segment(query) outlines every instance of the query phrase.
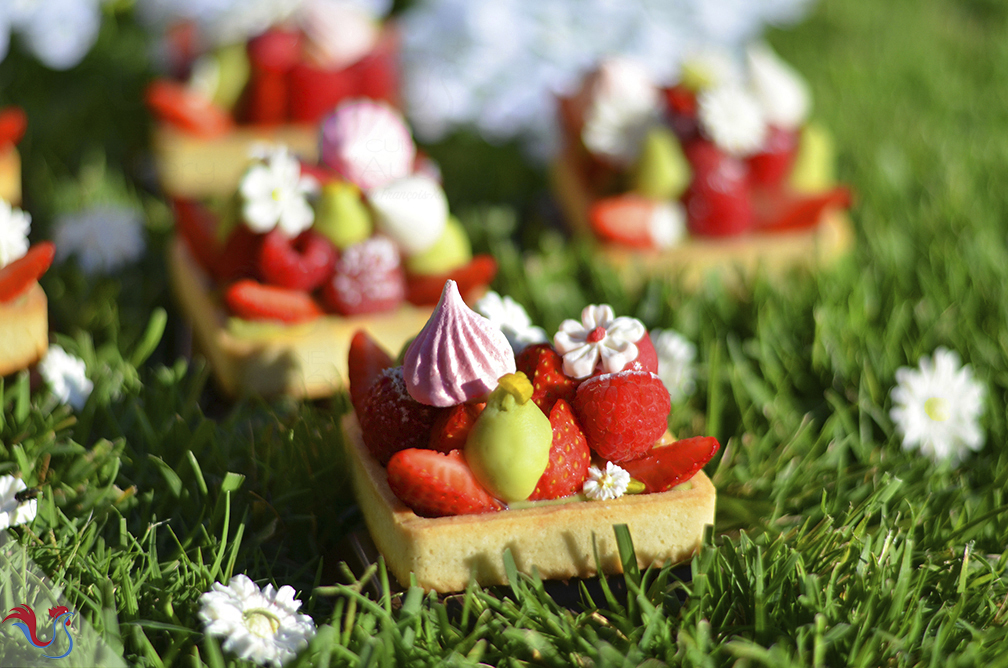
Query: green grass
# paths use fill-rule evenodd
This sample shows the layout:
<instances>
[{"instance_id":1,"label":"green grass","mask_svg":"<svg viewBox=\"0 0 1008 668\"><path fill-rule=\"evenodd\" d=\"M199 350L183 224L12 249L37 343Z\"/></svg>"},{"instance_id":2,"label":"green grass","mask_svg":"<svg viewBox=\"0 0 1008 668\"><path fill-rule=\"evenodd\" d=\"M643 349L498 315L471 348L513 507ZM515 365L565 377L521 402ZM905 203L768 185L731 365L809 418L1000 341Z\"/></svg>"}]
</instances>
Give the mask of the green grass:
<instances>
[{"instance_id":1,"label":"green grass","mask_svg":"<svg viewBox=\"0 0 1008 668\"><path fill-rule=\"evenodd\" d=\"M374 592L340 566L340 540L361 525L347 490L338 417L348 408L344 398L312 403L223 402L210 385L204 364L176 359L184 338L165 286L163 253L169 222L164 204L147 190L142 152L148 124L137 101L148 71L141 34L123 13L105 27L99 46L79 69L50 73L15 54L0 65L0 99L25 105L33 121L24 151L26 195L37 238L44 238L55 214L92 201L125 201L143 209L149 221L149 254L116 278L87 282L72 264L57 267L44 279L56 341L84 358L97 388L83 412L57 406L24 374L4 379L0 404L0 473L14 471L45 491L35 523L6 532L63 590L71 605L132 665L232 665L197 621L198 596L214 582L241 571L259 582L294 585L320 630L296 665L440 665L855 666L1007 665L1008 467L1008 304L1003 297L1008 277L1008 41L1008 10L999 2L832 0L796 29L771 34L771 42L811 81L818 119L835 134L841 178L855 187L858 246L850 258L818 276L795 275L774 284L758 278L739 295L711 283L692 295L655 283L632 295L555 232L543 174L520 164L513 147L491 148L463 135L430 150L442 163L454 210L462 213L480 248L493 250L502 264L496 288L519 299L549 331L587 303L606 301L650 325L676 328L698 344L700 369L697 394L673 411L670 424L679 434L715 434L726 447L707 468L719 490L717 525L683 580L670 570L628 575L613 587L571 589L581 605L563 608L551 587L522 575L505 588L478 589L442 600L416 590ZM888 416L894 373L941 345L957 350L987 387L984 449L955 469L903 451Z\"/></svg>"}]
</instances>

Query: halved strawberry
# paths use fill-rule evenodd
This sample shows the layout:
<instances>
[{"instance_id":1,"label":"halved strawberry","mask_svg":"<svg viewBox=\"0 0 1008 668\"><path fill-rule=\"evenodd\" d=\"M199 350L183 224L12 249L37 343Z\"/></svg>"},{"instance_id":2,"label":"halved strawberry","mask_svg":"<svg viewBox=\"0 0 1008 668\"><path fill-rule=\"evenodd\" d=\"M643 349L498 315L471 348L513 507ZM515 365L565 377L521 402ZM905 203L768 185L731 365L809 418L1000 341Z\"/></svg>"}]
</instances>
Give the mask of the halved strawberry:
<instances>
[{"instance_id":1,"label":"halved strawberry","mask_svg":"<svg viewBox=\"0 0 1008 668\"><path fill-rule=\"evenodd\" d=\"M760 152L749 157L747 161L750 169L749 179L752 184L757 186L771 188L779 188L790 173L797 153L800 134L798 130L788 130L771 124L768 128L767 136Z\"/></svg>"},{"instance_id":2,"label":"halved strawberry","mask_svg":"<svg viewBox=\"0 0 1008 668\"><path fill-rule=\"evenodd\" d=\"M465 403L452 406L441 412L435 421L431 431L428 448L444 453L464 448L469 433L476 420L485 407L485 402L479 403Z\"/></svg>"},{"instance_id":3,"label":"halved strawberry","mask_svg":"<svg viewBox=\"0 0 1008 668\"><path fill-rule=\"evenodd\" d=\"M516 368L527 376L533 385L532 399L546 415L550 414L557 400L562 399L568 403L573 402L580 381L564 374L562 357L548 344L536 344L525 348L516 358Z\"/></svg>"},{"instance_id":4,"label":"halved strawberry","mask_svg":"<svg viewBox=\"0 0 1008 668\"><path fill-rule=\"evenodd\" d=\"M356 412L360 413L362 403L372 385L380 373L386 369L394 366L394 359L364 330L357 330L351 339L348 357L348 367L349 389L351 400Z\"/></svg>"},{"instance_id":5,"label":"halved strawberry","mask_svg":"<svg viewBox=\"0 0 1008 668\"><path fill-rule=\"evenodd\" d=\"M201 94L194 92L181 83L165 79L156 79L148 85L145 97L146 105L156 117L181 129L203 137L214 137L225 133L233 128L234 122L229 113Z\"/></svg>"},{"instance_id":6,"label":"halved strawberry","mask_svg":"<svg viewBox=\"0 0 1008 668\"><path fill-rule=\"evenodd\" d=\"M262 279L271 284L290 289L312 291L330 278L337 260L337 250L328 238L312 230L306 230L293 239L288 236L278 227L265 234L259 250L258 264L259 274Z\"/></svg>"},{"instance_id":7,"label":"halved strawberry","mask_svg":"<svg viewBox=\"0 0 1008 668\"><path fill-rule=\"evenodd\" d=\"M601 458L618 463L639 457L650 450L666 430L671 403L669 393L656 375L642 371L627 370L617 373L590 377L580 384L572 406L591 449Z\"/></svg>"},{"instance_id":8,"label":"halved strawberry","mask_svg":"<svg viewBox=\"0 0 1008 668\"><path fill-rule=\"evenodd\" d=\"M693 477L719 450L720 444L715 437L695 437L676 441L668 445L653 448L646 456L619 464L634 478L643 482L648 493L665 491Z\"/></svg>"},{"instance_id":9,"label":"halved strawberry","mask_svg":"<svg viewBox=\"0 0 1008 668\"><path fill-rule=\"evenodd\" d=\"M383 465L387 464L390 457L397 451L409 448L427 448L432 427L442 409L419 403L409 395L403 377L403 368L399 366L386 369L378 374L361 403L361 410L357 413L365 444L372 455Z\"/></svg>"},{"instance_id":10,"label":"halved strawberry","mask_svg":"<svg viewBox=\"0 0 1008 668\"><path fill-rule=\"evenodd\" d=\"M0 303L9 301L21 295L51 266L55 252L55 248L52 242L44 241L32 245L23 256L9 263L0 269Z\"/></svg>"},{"instance_id":11,"label":"halved strawberry","mask_svg":"<svg viewBox=\"0 0 1008 668\"><path fill-rule=\"evenodd\" d=\"M590 224L596 236L601 240L641 248L649 248L655 246L651 232L651 221L656 205L655 200L631 193L599 199L593 203L589 211Z\"/></svg>"},{"instance_id":12,"label":"halved strawberry","mask_svg":"<svg viewBox=\"0 0 1008 668\"><path fill-rule=\"evenodd\" d=\"M323 312L308 293L303 291L293 290L262 284L250 279L244 279L233 283L224 293L225 302L232 313L238 317L249 320L273 320L291 323L309 320L319 317Z\"/></svg>"},{"instance_id":13,"label":"halved strawberry","mask_svg":"<svg viewBox=\"0 0 1008 668\"><path fill-rule=\"evenodd\" d=\"M0 146L8 144L17 144L23 136L27 127L27 117L25 112L21 108L12 106L0 110Z\"/></svg>"},{"instance_id":14,"label":"halved strawberry","mask_svg":"<svg viewBox=\"0 0 1008 668\"><path fill-rule=\"evenodd\" d=\"M470 292L477 288L485 287L492 281L497 272L497 263L490 255L481 254L475 256L468 264L450 272L438 275L423 275L409 274L407 278L407 300L415 305L434 305L439 301L445 282L450 279L455 281L463 298L467 299Z\"/></svg>"},{"instance_id":15,"label":"halved strawberry","mask_svg":"<svg viewBox=\"0 0 1008 668\"><path fill-rule=\"evenodd\" d=\"M399 451L389 460L387 468L389 486L399 499L419 515L432 517L492 512L502 510L504 505L492 496L479 483L459 450L454 450L445 454L433 450L409 448Z\"/></svg>"},{"instance_id":16,"label":"halved strawberry","mask_svg":"<svg viewBox=\"0 0 1008 668\"><path fill-rule=\"evenodd\" d=\"M567 401L558 398L549 414L549 417L553 432L553 439L549 454L549 463L529 498L531 500L562 498L580 491L588 475L591 455L586 439Z\"/></svg>"},{"instance_id":17,"label":"halved strawberry","mask_svg":"<svg viewBox=\"0 0 1008 668\"><path fill-rule=\"evenodd\" d=\"M192 200L180 198L172 198L171 202L174 210L176 225L175 229L185 242L190 252L203 269L211 273L215 273L221 255L221 244L216 235L217 219L206 207Z\"/></svg>"},{"instance_id":18,"label":"halved strawberry","mask_svg":"<svg viewBox=\"0 0 1008 668\"><path fill-rule=\"evenodd\" d=\"M850 190L842 185L827 192L815 195L803 195L782 191L757 190L753 192L754 209L756 214L756 226L762 231L770 231L779 232L804 229L815 226L820 220L823 213L830 208L846 209L850 207L852 198Z\"/></svg>"},{"instance_id":19,"label":"halved strawberry","mask_svg":"<svg viewBox=\"0 0 1008 668\"><path fill-rule=\"evenodd\" d=\"M682 200L687 212L687 227L692 234L703 236L731 236L750 231L754 224L754 220L748 185L748 165L739 159L722 151L710 141L698 139L684 146L684 151L693 169L694 177Z\"/></svg>"}]
</instances>

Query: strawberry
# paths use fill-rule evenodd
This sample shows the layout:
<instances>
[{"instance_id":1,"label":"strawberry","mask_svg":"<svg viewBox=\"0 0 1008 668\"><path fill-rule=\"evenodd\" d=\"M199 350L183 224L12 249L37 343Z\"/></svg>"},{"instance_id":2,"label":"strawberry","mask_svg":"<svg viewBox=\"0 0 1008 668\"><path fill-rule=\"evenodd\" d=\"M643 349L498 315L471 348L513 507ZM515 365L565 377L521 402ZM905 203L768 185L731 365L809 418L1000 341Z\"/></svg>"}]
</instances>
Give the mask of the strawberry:
<instances>
[{"instance_id":1,"label":"strawberry","mask_svg":"<svg viewBox=\"0 0 1008 668\"><path fill-rule=\"evenodd\" d=\"M353 71L360 89L357 94L372 99L383 100L395 107L399 106L399 93L400 89L399 76L399 53L398 34L393 31L387 31L382 34L372 50L349 68Z\"/></svg>"},{"instance_id":2,"label":"strawberry","mask_svg":"<svg viewBox=\"0 0 1008 668\"><path fill-rule=\"evenodd\" d=\"M631 193L599 199L592 204L589 211L590 224L596 236L601 240L639 248L650 248L655 245L651 233L651 219L657 203L649 198Z\"/></svg>"},{"instance_id":3,"label":"strawberry","mask_svg":"<svg viewBox=\"0 0 1008 668\"><path fill-rule=\"evenodd\" d=\"M849 189L841 186L821 194L811 195L802 195L780 190L754 190L752 195L757 226L762 231L780 232L792 230L806 229L815 226L820 220L823 213L830 208L848 208L851 204L851 194Z\"/></svg>"},{"instance_id":4,"label":"strawberry","mask_svg":"<svg viewBox=\"0 0 1008 668\"><path fill-rule=\"evenodd\" d=\"M232 230L219 254L217 262L213 265L213 272L218 281L224 283L243 278L257 277L259 249L265 235L255 233L243 224L239 224Z\"/></svg>"},{"instance_id":5,"label":"strawberry","mask_svg":"<svg viewBox=\"0 0 1008 668\"><path fill-rule=\"evenodd\" d=\"M350 68L333 69L305 62L301 62L292 67L288 76L291 120L298 123L319 123L326 114L330 112L344 100L357 96L359 87L355 71Z\"/></svg>"},{"instance_id":6,"label":"strawberry","mask_svg":"<svg viewBox=\"0 0 1008 668\"><path fill-rule=\"evenodd\" d=\"M658 370L658 357L652 341L646 330L644 336L639 340L635 344L638 350L638 357L625 368L629 369L643 371L657 374Z\"/></svg>"},{"instance_id":7,"label":"strawberry","mask_svg":"<svg viewBox=\"0 0 1008 668\"><path fill-rule=\"evenodd\" d=\"M475 255L469 263L450 272L438 275L423 275L409 274L407 285L407 300L415 305L434 305L439 301L445 282L449 279L456 281L460 294L467 300L469 293L475 289L484 287L492 281L497 271L497 263L490 255Z\"/></svg>"},{"instance_id":8,"label":"strawberry","mask_svg":"<svg viewBox=\"0 0 1008 668\"><path fill-rule=\"evenodd\" d=\"M383 465L387 464L390 457L399 450L410 448L427 448L432 427L442 409L419 403L409 395L403 377L402 366L387 368L378 374L363 400L358 416L365 444L373 456Z\"/></svg>"},{"instance_id":9,"label":"strawberry","mask_svg":"<svg viewBox=\"0 0 1008 668\"><path fill-rule=\"evenodd\" d=\"M723 152L708 140L698 139L685 146L685 153L694 171L694 178L683 199L687 212L687 226L692 234L707 236L727 236L741 234L753 228L753 216L748 187L748 167L745 162Z\"/></svg>"},{"instance_id":10,"label":"strawberry","mask_svg":"<svg viewBox=\"0 0 1008 668\"><path fill-rule=\"evenodd\" d=\"M302 52L302 40L300 31L272 28L248 42L248 52L251 74L246 93L246 116L250 122L260 124L276 124L288 120L289 102L288 72L300 61Z\"/></svg>"},{"instance_id":11,"label":"strawberry","mask_svg":"<svg viewBox=\"0 0 1008 668\"><path fill-rule=\"evenodd\" d=\"M562 399L568 403L572 403L580 381L564 374L562 357L548 344L536 344L525 348L516 358L516 368L526 374L533 386L532 399L546 415L550 414L557 400Z\"/></svg>"},{"instance_id":12,"label":"strawberry","mask_svg":"<svg viewBox=\"0 0 1008 668\"><path fill-rule=\"evenodd\" d=\"M192 255L204 270L213 273L221 258L221 245L216 235L217 219L207 208L192 200L177 198L173 198L171 202L175 214L176 230L185 242Z\"/></svg>"},{"instance_id":13,"label":"strawberry","mask_svg":"<svg viewBox=\"0 0 1008 668\"><path fill-rule=\"evenodd\" d=\"M648 493L665 491L693 477L716 453L720 447L717 439L710 437L695 437L677 441L660 447L654 447L646 456L622 463L621 466L635 479L643 482Z\"/></svg>"},{"instance_id":14,"label":"strawberry","mask_svg":"<svg viewBox=\"0 0 1008 668\"><path fill-rule=\"evenodd\" d=\"M25 112L21 108L12 106L0 110L0 147L9 144L17 144L23 136L27 128L27 117Z\"/></svg>"},{"instance_id":15,"label":"strawberry","mask_svg":"<svg viewBox=\"0 0 1008 668\"><path fill-rule=\"evenodd\" d=\"M618 373L590 377L579 386L573 405L574 411L583 429L589 446L599 457L617 463L639 457L650 449L667 429L667 420L671 405L669 393L656 375L640 371L626 370Z\"/></svg>"},{"instance_id":16,"label":"strawberry","mask_svg":"<svg viewBox=\"0 0 1008 668\"><path fill-rule=\"evenodd\" d=\"M475 421L487 404L483 403L465 403L453 406L441 412L433 425L429 439L428 448L444 453L463 448L469 433Z\"/></svg>"},{"instance_id":17,"label":"strawberry","mask_svg":"<svg viewBox=\"0 0 1008 668\"><path fill-rule=\"evenodd\" d=\"M697 116L697 102L695 93L685 86L680 84L664 90L667 110L667 118L673 130L682 142L691 141L696 138L699 132Z\"/></svg>"},{"instance_id":18,"label":"strawberry","mask_svg":"<svg viewBox=\"0 0 1008 668\"><path fill-rule=\"evenodd\" d=\"M549 454L549 462L529 500L551 499L565 497L580 491L587 477L590 463L590 451L584 434L577 422L568 402L558 398L549 414L549 417L553 432L553 439Z\"/></svg>"},{"instance_id":19,"label":"strawberry","mask_svg":"<svg viewBox=\"0 0 1008 668\"><path fill-rule=\"evenodd\" d=\"M0 304L9 301L25 292L51 265L55 252L55 248L52 242L44 241L31 246L23 256L0 268Z\"/></svg>"},{"instance_id":20,"label":"strawberry","mask_svg":"<svg viewBox=\"0 0 1008 668\"><path fill-rule=\"evenodd\" d=\"M331 277L337 258L337 250L327 237L309 229L291 239L278 227L265 234L259 250L258 261L259 275L268 283L290 289L310 291L321 285Z\"/></svg>"},{"instance_id":21,"label":"strawberry","mask_svg":"<svg viewBox=\"0 0 1008 668\"><path fill-rule=\"evenodd\" d=\"M322 311L308 293L259 283L250 279L242 279L230 285L224 293L225 302L232 313L237 317L249 320L273 320L292 323L310 320L322 315Z\"/></svg>"},{"instance_id":22,"label":"strawberry","mask_svg":"<svg viewBox=\"0 0 1008 668\"><path fill-rule=\"evenodd\" d=\"M348 357L348 368L349 390L351 400L356 412L360 413L363 400L379 374L386 369L394 366L394 359L364 330L357 330L351 339Z\"/></svg>"},{"instance_id":23,"label":"strawberry","mask_svg":"<svg viewBox=\"0 0 1008 668\"><path fill-rule=\"evenodd\" d=\"M233 128L234 123L229 113L204 96L189 89L184 84L164 79L156 79L148 85L145 97L146 105L156 117L183 130L202 137L215 137L226 133Z\"/></svg>"},{"instance_id":24,"label":"strawberry","mask_svg":"<svg viewBox=\"0 0 1008 668\"><path fill-rule=\"evenodd\" d=\"M392 241L384 237L372 237L347 248L336 262L334 275L323 287L323 298L328 307L343 315L353 315L391 310L402 302L406 291L404 273L401 266L399 253Z\"/></svg>"},{"instance_id":25,"label":"strawberry","mask_svg":"<svg viewBox=\"0 0 1008 668\"><path fill-rule=\"evenodd\" d=\"M387 469L389 486L396 496L419 515L432 517L492 512L502 510L504 505L488 493L475 477L461 452L457 449L445 454L431 450L410 448L395 453L388 463Z\"/></svg>"},{"instance_id":26,"label":"strawberry","mask_svg":"<svg viewBox=\"0 0 1008 668\"><path fill-rule=\"evenodd\" d=\"M787 130L778 126L770 125L768 129L767 137L760 152L749 157L747 161L750 169L750 181L753 185L770 188L779 188L790 174L797 152L800 134L798 130Z\"/></svg>"}]
</instances>

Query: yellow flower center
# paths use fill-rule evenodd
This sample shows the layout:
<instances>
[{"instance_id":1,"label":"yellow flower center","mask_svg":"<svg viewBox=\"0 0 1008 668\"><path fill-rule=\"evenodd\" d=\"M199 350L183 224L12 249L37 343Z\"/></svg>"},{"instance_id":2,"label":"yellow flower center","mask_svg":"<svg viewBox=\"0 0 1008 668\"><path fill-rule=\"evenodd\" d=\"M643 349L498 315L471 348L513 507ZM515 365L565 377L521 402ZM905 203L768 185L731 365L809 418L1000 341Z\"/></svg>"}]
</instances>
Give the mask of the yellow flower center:
<instances>
[{"instance_id":1,"label":"yellow flower center","mask_svg":"<svg viewBox=\"0 0 1008 668\"><path fill-rule=\"evenodd\" d=\"M282 191L280 187L276 188L272 191L272 197L275 201L279 201L282 195Z\"/></svg>"},{"instance_id":2,"label":"yellow flower center","mask_svg":"<svg viewBox=\"0 0 1008 668\"><path fill-rule=\"evenodd\" d=\"M927 415L934 421L943 422L949 420L949 405L946 399L939 397L931 397L925 401L924 408Z\"/></svg>"},{"instance_id":3,"label":"yellow flower center","mask_svg":"<svg viewBox=\"0 0 1008 668\"><path fill-rule=\"evenodd\" d=\"M280 621L277 616L265 609L256 608L244 611L242 613L246 628L253 634L262 638L269 638L275 636L279 629L280 625Z\"/></svg>"}]
</instances>

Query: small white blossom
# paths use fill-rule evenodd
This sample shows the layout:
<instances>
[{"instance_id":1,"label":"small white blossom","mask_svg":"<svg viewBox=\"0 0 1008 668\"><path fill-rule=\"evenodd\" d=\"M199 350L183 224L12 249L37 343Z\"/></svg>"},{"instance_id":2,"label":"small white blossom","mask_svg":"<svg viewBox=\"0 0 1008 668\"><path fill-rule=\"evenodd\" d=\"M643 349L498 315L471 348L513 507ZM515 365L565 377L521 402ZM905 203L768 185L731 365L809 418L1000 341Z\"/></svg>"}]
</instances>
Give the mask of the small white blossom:
<instances>
[{"instance_id":1,"label":"small white blossom","mask_svg":"<svg viewBox=\"0 0 1008 668\"><path fill-rule=\"evenodd\" d=\"M301 174L300 162L283 146L265 152L265 159L254 164L246 171L239 186L242 203L242 211L245 223L252 230L259 233L267 232L278 226L286 236L293 238L311 226L314 220L314 212L306 197L317 190L318 182L310 176Z\"/></svg>"},{"instance_id":2,"label":"small white blossom","mask_svg":"<svg viewBox=\"0 0 1008 668\"><path fill-rule=\"evenodd\" d=\"M591 92L591 100L586 111L582 136L585 146L593 152L607 157L618 164L629 165L636 159L647 131L660 120L662 110L660 92L645 69L630 60L622 59L611 59L601 65Z\"/></svg>"},{"instance_id":3,"label":"small white blossom","mask_svg":"<svg viewBox=\"0 0 1008 668\"><path fill-rule=\"evenodd\" d=\"M56 224L53 236L58 260L63 261L72 255L76 256L80 269L87 275L112 273L123 266L139 259L145 251L145 241L139 213L131 208L100 205L72 215L61 216Z\"/></svg>"},{"instance_id":4,"label":"small white blossom","mask_svg":"<svg viewBox=\"0 0 1008 668\"><path fill-rule=\"evenodd\" d=\"M583 486L583 492L590 500L606 500L618 498L626 492L631 479L628 472L612 462L607 462L605 471L592 464L589 469L588 477Z\"/></svg>"},{"instance_id":5,"label":"small white blossom","mask_svg":"<svg viewBox=\"0 0 1008 668\"><path fill-rule=\"evenodd\" d=\"M523 306L508 296L503 297L494 291L488 291L475 305L475 310L488 319L504 333L515 354L520 353L526 346L548 342L544 329L533 325Z\"/></svg>"},{"instance_id":6,"label":"small white blossom","mask_svg":"<svg viewBox=\"0 0 1008 668\"><path fill-rule=\"evenodd\" d=\"M962 366L959 354L939 346L932 358L925 356L921 358L917 370L902 366L895 374L897 385L891 391L893 406L889 414L903 438L902 446L905 451L917 449L937 462L949 461L954 464L959 462L971 451L978 451L983 445L986 438L979 425L986 389L974 376L969 365Z\"/></svg>"},{"instance_id":7,"label":"small white blossom","mask_svg":"<svg viewBox=\"0 0 1008 668\"><path fill-rule=\"evenodd\" d=\"M31 218L29 214L15 207L5 200L0 199L0 268L23 256L29 248L28 235L30 231Z\"/></svg>"},{"instance_id":8,"label":"small white blossom","mask_svg":"<svg viewBox=\"0 0 1008 668\"><path fill-rule=\"evenodd\" d=\"M721 149L735 156L745 156L755 153L763 146L767 132L767 126L762 108L754 96L740 86L729 84L702 91L698 96L698 117L704 133Z\"/></svg>"},{"instance_id":9,"label":"small white blossom","mask_svg":"<svg viewBox=\"0 0 1008 668\"><path fill-rule=\"evenodd\" d=\"M31 522L37 514L37 499L31 499L21 503L14 497L18 493L28 488L22 479L3 474L0 478L0 529L5 529L9 527Z\"/></svg>"},{"instance_id":10,"label":"small white blossom","mask_svg":"<svg viewBox=\"0 0 1008 668\"><path fill-rule=\"evenodd\" d=\"M268 664L279 667L296 656L298 652L305 648L316 630L310 616L297 612L302 603L294 598L295 589L286 585L277 590L270 584L262 590L243 574L233 576L228 586L215 582L211 590L202 595L199 616L208 634L224 638L222 647L240 658L263 665Z\"/></svg>"},{"instance_id":11,"label":"small white blossom","mask_svg":"<svg viewBox=\"0 0 1008 668\"><path fill-rule=\"evenodd\" d=\"M68 404L77 410L81 410L84 406L93 389L93 384L86 374L86 367L83 360L68 353L60 345L51 345L45 357L39 362L38 369L53 395L57 397L61 403Z\"/></svg>"},{"instance_id":12,"label":"small white blossom","mask_svg":"<svg viewBox=\"0 0 1008 668\"><path fill-rule=\"evenodd\" d=\"M576 378L588 378L600 364L604 373L615 373L621 371L628 364L637 359L638 351L636 344L647 331L639 320L625 316L616 318L610 305L589 305L582 311L581 322L571 319L564 320L554 338L554 347L563 357L563 370L566 375Z\"/></svg>"},{"instance_id":13,"label":"small white blossom","mask_svg":"<svg viewBox=\"0 0 1008 668\"><path fill-rule=\"evenodd\" d=\"M670 395L672 402L677 402L692 394L695 389L695 371L694 363L697 353L696 346L676 331L672 330L653 330L650 335L657 354L658 362L658 374Z\"/></svg>"}]
</instances>

